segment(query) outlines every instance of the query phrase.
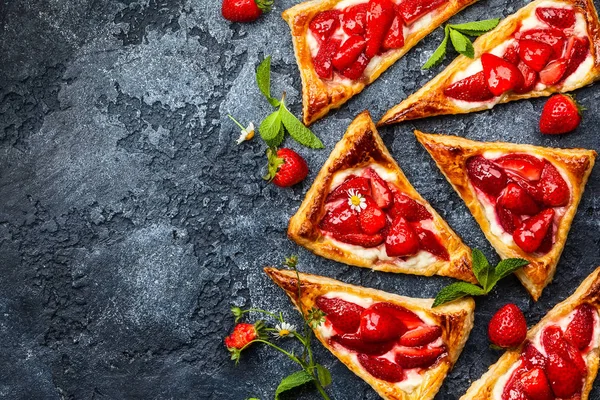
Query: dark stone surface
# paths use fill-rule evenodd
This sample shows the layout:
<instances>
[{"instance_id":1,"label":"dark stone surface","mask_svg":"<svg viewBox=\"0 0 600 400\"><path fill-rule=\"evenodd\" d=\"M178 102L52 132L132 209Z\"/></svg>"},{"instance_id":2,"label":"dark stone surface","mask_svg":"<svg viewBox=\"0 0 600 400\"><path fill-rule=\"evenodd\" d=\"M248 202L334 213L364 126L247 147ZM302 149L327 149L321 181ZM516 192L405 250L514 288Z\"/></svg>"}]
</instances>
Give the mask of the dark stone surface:
<instances>
[{"instance_id":1,"label":"dark stone surface","mask_svg":"<svg viewBox=\"0 0 600 400\"><path fill-rule=\"evenodd\" d=\"M239 120L259 122L270 109L254 85L253 68L264 55L273 54L275 95L286 89L292 111L300 113L300 84L289 32L279 13L296 2L277 0L274 12L252 25L229 24L220 17L220 0L114 0L32 1L0 0L0 319L0 399L220 399L271 398L280 377L295 370L289 361L263 348L252 349L235 368L221 341L234 325L228 311L231 304L281 310L295 324L300 321L281 291L267 280L261 269L294 252L300 255L301 269L409 296L432 296L451 280L375 273L315 257L286 239L287 219L295 212L316 173L355 114L367 108L377 117L423 84L441 68L426 73L419 69L442 37L438 29L360 95L313 127L324 141L326 151L299 150L311 166L310 178L293 189L282 190L261 181L265 145L258 139L236 147L237 130L225 115L231 111ZM498 260L469 213L411 134L412 129L453 133L476 139L500 140L556 146L598 148L599 97L597 86L578 90L577 97L588 109L580 129L565 137L542 137L535 129L544 100L522 101L473 115L437 118L382 129L383 138L411 181L467 242ZM596 168L581 203L555 279L536 305L513 277L506 279L488 298L477 300L476 324L463 355L436 398L455 399L500 356L488 348L486 325L493 312L508 300L517 302L532 324L567 295L599 264L600 175ZM373 391L320 346L315 346L318 359L333 371L334 382L328 391L335 399L377 398ZM506 15L524 5L526 1L485 0L452 19L457 22ZM318 398L313 390L295 392L291 398ZM597 387L591 397L600 397Z\"/></svg>"}]
</instances>

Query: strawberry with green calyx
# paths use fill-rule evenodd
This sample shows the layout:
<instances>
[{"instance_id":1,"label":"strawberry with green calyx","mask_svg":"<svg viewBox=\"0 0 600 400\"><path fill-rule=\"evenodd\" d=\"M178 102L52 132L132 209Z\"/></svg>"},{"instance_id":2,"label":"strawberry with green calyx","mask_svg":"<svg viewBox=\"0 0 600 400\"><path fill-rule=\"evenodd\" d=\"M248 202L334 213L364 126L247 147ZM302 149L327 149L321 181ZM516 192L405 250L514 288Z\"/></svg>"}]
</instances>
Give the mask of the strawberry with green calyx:
<instances>
[{"instance_id":1,"label":"strawberry with green calyx","mask_svg":"<svg viewBox=\"0 0 600 400\"><path fill-rule=\"evenodd\" d=\"M581 121L581 114L584 109L578 104L572 96L564 94L557 94L548 99L542 111L540 119L540 131L544 134L562 134L572 131L577 128Z\"/></svg>"},{"instance_id":2,"label":"strawberry with green calyx","mask_svg":"<svg viewBox=\"0 0 600 400\"><path fill-rule=\"evenodd\" d=\"M239 362L241 351L250 345L256 340L264 339L264 323L260 320L253 324L247 323L238 323L236 324L232 333L224 339L225 344L227 348L231 353L231 359L237 362Z\"/></svg>"},{"instance_id":3,"label":"strawberry with green calyx","mask_svg":"<svg viewBox=\"0 0 600 400\"><path fill-rule=\"evenodd\" d=\"M257 20L262 14L270 11L273 4L273 0L223 0L221 12L223 17L228 20L234 22L251 22Z\"/></svg>"},{"instance_id":4,"label":"strawberry with green calyx","mask_svg":"<svg viewBox=\"0 0 600 400\"><path fill-rule=\"evenodd\" d=\"M276 185L282 187L287 187L292 186L304 180L308 174L308 167L306 162L299 154L292 150L287 148L282 148L278 150L272 148L267 149L268 167L267 175L262 178L266 180L271 181Z\"/></svg>"}]
</instances>

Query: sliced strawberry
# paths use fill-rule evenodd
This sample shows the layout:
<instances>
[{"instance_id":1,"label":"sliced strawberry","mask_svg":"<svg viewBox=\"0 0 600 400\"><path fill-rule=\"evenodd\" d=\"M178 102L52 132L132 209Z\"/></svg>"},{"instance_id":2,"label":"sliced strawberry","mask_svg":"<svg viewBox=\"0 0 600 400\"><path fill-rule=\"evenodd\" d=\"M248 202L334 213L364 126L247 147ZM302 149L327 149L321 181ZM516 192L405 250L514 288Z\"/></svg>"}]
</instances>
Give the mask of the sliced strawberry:
<instances>
[{"instance_id":1,"label":"sliced strawberry","mask_svg":"<svg viewBox=\"0 0 600 400\"><path fill-rule=\"evenodd\" d=\"M430 212L426 209L427 208L402 192L395 190L393 195L394 200L392 208L390 210L390 216L394 219L397 217L403 217L409 222L416 222L433 218Z\"/></svg>"},{"instance_id":2,"label":"sliced strawberry","mask_svg":"<svg viewBox=\"0 0 600 400\"><path fill-rule=\"evenodd\" d=\"M394 221L391 226L385 241L386 254L390 257L400 257L413 255L417 253L419 249L419 238L413 229L405 219L401 217L397 217Z\"/></svg>"},{"instance_id":3,"label":"sliced strawberry","mask_svg":"<svg viewBox=\"0 0 600 400\"><path fill-rule=\"evenodd\" d=\"M582 355L578 349L570 343L567 344L567 349L569 357L568 358L575 366L583 377L587 375L587 366L584 360Z\"/></svg>"},{"instance_id":4,"label":"sliced strawberry","mask_svg":"<svg viewBox=\"0 0 600 400\"><path fill-rule=\"evenodd\" d=\"M309 27L314 36L321 41L321 43L325 42L335 31L340 25L340 11L334 9L332 10L328 10L320 13L313 18L309 24Z\"/></svg>"},{"instance_id":5,"label":"sliced strawberry","mask_svg":"<svg viewBox=\"0 0 600 400\"><path fill-rule=\"evenodd\" d=\"M548 44L553 48L554 52L552 58L560 58L562 55L566 40L564 33L558 29L551 28L547 29L532 29L518 33L514 36L519 40L532 40Z\"/></svg>"},{"instance_id":6,"label":"sliced strawberry","mask_svg":"<svg viewBox=\"0 0 600 400\"><path fill-rule=\"evenodd\" d=\"M336 298L330 298L319 296L316 300L317 307L325 313L326 317L337 331L345 333L353 333L357 331L360 325L361 316L365 309L359 305Z\"/></svg>"},{"instance_id":7,"label":"sliced strawberry","mask_svg":"<svg viewBox=\"0 0 600 400\"><path fill-rule=\"evenodd\" d=\"M411 330L415 328L424 324L424 322L413 312L403 307L386 302L380 302L371 306L370 308L378 311L384 313L391 315L399 321L405 326L407 330Z\"/></svg>"},{"instance_id":8,"label":"sliced strawberry","mask_svg":"<svg viewBox=\"0 0 600 400\"><path fill-rule=\"evenodd\" d=\"M382 210L375 202L371 197L365 197L367 207L360 212L358 216L361 228L364 233L371 235L376 233L386 226L387 220L386 214Z\"/></svg>"},{"instance_id":9,"label":"sliced strawberry","mask_svg":"<svg viewBox=\"0 0 600 400\"><path fill-rule=\"evenodd\" d=\"M511 379L507 383L501 396L501 400L531 400L525 393L521 387L519 379L522 371L516 370Z\"/></svg>"},{"instance_id":10,"label":"sliced strawberry","mask_svg":"<svg viewBox=\"0 0 600 400\"><path fill-rule=\"evenodd\" d=\"M419 240L419 247L424 250L432 254L440 259L445 261L449 261L450 257L448 252L446 248L442 245L438 237L434 233L429 230L422 228L416 225L414 228L418 236Z\"/></svg>"},{"instance_id":11,"label":"sliced strawberry","mask_svg":"<svg viewBox=\"0 0 600 400\"><path fill-rule=\"evenodd\" d=\"M348 191L352 189L358 192L364 196L371 195L371 184L369 179L364 177L359 177L352 175L347 177L345 181L334 189L326 198L326 202L329 203L342 198L348 199Z\"/></svg>"},{"instance_id":12,"label":"sliced strawberry","mask_svg":"<svg viewBox=\"0 0 600 400\"><path fill-rule=\"evenodd\" d=\"M511 234L521 225L521 221L518 216L511 211L507 209L499 203L496 203L495 209L498 217L498 221L500 225L507 233Z\"/></svg>"},{"instance_id":13,"label":"sliced strawberry","mask_svg":"<svg viewBox=\"0 0 600 400\"><path fill-rule=\"evenodd\" d=\"M510 183L512 182L517 184L527 191L527 192L532 198L536 200L537 203L543 203L543 196L541 191L539 187L538 188L539 181L535 182L531 182L527 179L524 178L517 174L511 173L508 177L508 182Z\"/></svg>"},{"instance_id":14,"label":"sliced strawberry","mask_svg":"<svg viewBox=\"0 0 600 400\"><path fill-rule=\"evenodd\" d=\"M359 218L356 212L351 209L347 202L342 202L334 208L327 212L319 224L320 229L330 232L335 233L349 234L352 233L360 233L360 229Z\"/></svg>"},{"instance_id":15,"label":"sliced strawberry","mask_svg":"<svg viewBox=\"0 0 600 400\"><path fill-rule=\"evenodd\" d=\"M519 56L519 46L518 42L514 42L506 48L503 58L507 61L513 64L518 65L520 61Z\"/></svg>"},{"instance_id":16,"label":"sliced strawberry","mask_svg":"<svg viewBox=\"0 0 600 400\"><path fill-rule=\"evenodd\" d=\"M530 369L538 367L542 369L545 369L547 361L546 357L538 350L536 348L531 342L527 342L527 344L525 345L521 355L521 359L523 363L525 369Z\"/></svg>"},{"instance_id":17,"label":"sliced strawberry","mask_svg":"<svg viewBox=\"0 0 600 400\"><path fill-rule=\"evenodd\" d=\"M568 186L562 176L554 166L550 162L546 162L542 172L538 187L542 195L543 204L553 207L560 207L568 204L570 199L570 191Z\"/></svg>"},{"instance_id":18,"label":"sliced strawberry","mask_svg":"<svg viewBox=\"0 0 600 400\"><path fill-rule=\"evenodd\" d=\"M489 89L496 97L506 92L523 86L524 80L523 76L519 69L513 64L497 56L490 53L484 53L481 57L485 79Z\"/></svg>"},{"instance_id":19,"label":"sliced strawberry","mask_svg":"<svg viewBox=\"0 0 600 400\"><path fill-rule=\"evenodd\" d=\"M411 25L413 23L422 16L439 7L443 4L447 2L447 0L404 0L399 3L398 7L403 20L407 25Z\"/></svg>"},{"instance_id":20,"label":"sliced strawberry","mask_svg":"<svg viewBox=\"0 0 600 400\"><path fill-rule=\"evenodd\" d=\"M405 376L402 368L398 365L393 363L386 359L370 356L366 354L359 354L357 357L362 367L374 377L389 382L398 382L403 380Z\"/></svg>"},{"instance_id":21,"label":"sliced strawberry","mask_svg":"<svg viewBox=\"0 0 600 400\"><path fill-rule=\"evenodd\" d=\"M566 54L565 58L569 61L564 75L564 79L568 77L576 71L581 63L586 59L588 55L590 50L589 45L589 41L587 37L570 37L567 45L567 49L565 53Z\"/></svg>"},{"instance_id":22,"label":"sliced strawberry","mask_svg":"<svg viewBox=\"0 0 600 400\"><path fill-rule=\"evenodd\" d=\"M486 82L485 76L483 71L480 72L453 83L444 89L444 94L448 97L464 101L473 102L487 101L495 97L489 89Z\"/></svg>"},{"instance_id":23,"label":"sliced strawberry","mask_svg":"<svg viewBox=\"0 0 600 400\"><path fill-rule=\"evenodd\" d=\"M502 207L518 215L535 215L540 211L539 207L531 196L525 190L515 183L509 183L498 199L498 204Z\"/></svg>"},{"instance_id":24,"label":"sliced strawberry","mask_svg":"<svg viewBox=\"0 0 600 400\"><path fill-rule=\"evenodd\" d=\"M366 342L361 338L359 334L353 333L347 333L340 335L336 335L331 338L331 341L337 343L350 350L361 353L372 355L383 355L392 349L396 342L392 340L392 341L376 343L370 342Z\"/></svg>"},{"instance_id":25,"label":"sliced strawberry","mask_svg":"<svg viewBox=\"0 0 600 400\"><path fill-rule=\"evenodd\" d=\"M362 53L366 45L366 41L362 36L358 35L349 36L339 48L332 60L333 65L339 72L349 67L355 63L358 58Z\"/></svg>"},{"instance_id":26,"label":"sliced strawberry","mask_svg":"<svg viewBox=\"0 0 600 400\"><path fill-rule=\"evenodd\" d=\"M520 378L520 385L522 388L524 393L532 400L554 400L554 396L552 392L544 371L540 368L536 368L524 373Z\"/></svg>"},{"instance_id":27,"label":"sliced strawberry","mask_svg":"<svg viewBox=\"0 0 600 400\"><path fill-rule=\"evenodd\" d=\"M345 233L332 232L333 238L342 242L367 248L375 247L379 245L384 242L385 236L379 233L371 235L367 234L359 233L353 233L343 234Z\"/></svg>"},{"instance_id":28,"label":"sliced strawberry","mask_svg":"<svg viewBox=\"0 0 600 400\"><path fill-rule=\"evenodd\" d=\"M568 61L563 58L551 61L540 73L540 81L545 85L549 86L553 85L557 83L562 79L565 74L567 69Z\"/></svg>"},{"instance_id":29,"label":"sliced strawberry","mask_svg":"<svg viewBox=\"0 0 600 400\"><path fill-rule=\"evenodd\" d=\"M548 230L540 246L537 251L538 253L545 254L549 252L552 249L553 245L554 232L554 228L552 225Z\"/></svg>"},{"instance_id":30,"label":"sliced strawberry","mask_svg":"<svg viewBox=\"0 0 600 400\"><path fill-rule=\"evenodd\" d=\"M371 58L377 55L382 47L383 42L393 22L395 15L395 6L392 0L370 0L368 4L368 9L366 17L366 29L365 36L367 43L365 53L367 57Z\"/></svg>"},{"instance_id":31,"label":"sliced strawberry","mask_svg":"<svg viewBox=\"0 0 600 400\"><path fill-rule=\"evenodd\" d=\"M392 204L393 195L386 181L381 178L373 168L367 168L364 175L370 179L371 185L372 196L376 202L378 206L384 209L388 208Z\"/></svg>"},{"instance_id":32,"label":"sliced strawberry","mask_svg":"<svg viewBox=\"0 0 600 400\"><path fill-rule=\"evenodd\" d=\"M340 72L343 76L349 79L353 80L357 80L361 78L369 63L370 59L363 52L358 58L351 66L347 68Z\"/></svg>"},{"instance_id":33,"label":"sliced strawberry","mask_svg":"<svg viewBox=\"0 0 600 400\"><path fill-rule=\"evenodd\" d=\"M353 6L349 7L343 10L341 17L341 24L344 31L349 35L363 35L365 30L366 22L366 15L368 6L367 2Z\"/></svg>"},{"instance_id":34,"label":"sliced strawberry","mask_svg":"<svg viewBox=\"0 0 600 400\"><path fill-rule=\"evenodd\" d=\"M379 343L397 339L405 333L407 329L393 314L388 312L385 308L371 306L362 313L360 325L360 337L366 342L374 342Z\"/></svg>"},{"instance_id":35,"label":"sliced strawberry","mask_svg":"<svg viewBox=\"0 0 600 400\"><path fill-rule=\"evenodd\" d=\"M505 172L499 167L490 161L481 156L473 156L467 160L466 165L467 173L473 185L481 190L485 193L492 196L497 197L506 186L507 184L507 177Z\"/></svg>"},{"instance_id":36,"label":"sliced strawberry","mask_svg":"<svg viewBox=\"0 0 600 400\"><path fill-rule=\"evenodd\" d=\"M592 338L594 327L594 315L596 311L594 307L586 303L578 307L573 319L568 325L564 335L565 339L574 345L578 350L583 351L589 346Z\"/></svg>"},{"instance_id":37,"label":"sliced strawberry","mask_svg":"<svg viewBox=\"0 0 600 400\"><path fill-rule=\"evenodd\" d=\"M330 38L320 47L318 52L316 56L313 61L316 73L323 79L332 79L333 67L332 60L334 56L337 52L341 42L338 38Z\"/></svg>"},{"instance_id":38,"label":"sliced strawberry","mask_svg":"<svg viewBox=\"0 0 600 400\"><path fill-rule=\"evenodd\" d=\"M383 42L383 49L386 50L402 48L405 42L404 39L404 27L402 17L397 13L388 32L387 33Z\"/></svg>"},{"instance_id":39,"label":"sliced strawberry","mask_svg":"<svg viewBox=\"0 0 600 400\"><path fill-rule=\"evenodd\" d=\"M574 26L576 20L575 13L573 9L565 8L543 7L538 7L536 10L536 15L540 20L545 22L549 25L559 29L566 29L570 28Z\"/></svg>"},{"instance_id":40,"label":"sliced strawberry","mask_svg":"<svg viewBox=\"0 0 600 400\"><path fill-rule=\"evenodd\" d=\"M563 357L568 358L567 342L565 341L563 333L561 329L558 325L551 325L543 329L541 336L541 342L543 346L546 353L557 353Z\"/></svg>"},{"instance_id":41,"label":"sliced strawberry","mask_svg":"<svg viewBox=\"0 0 600 400\"><path fill-rule=\"evenodd\" d=\"M568 360L555 353L551 352L548 356L548 364L546 368L546 373L553 392L558 398L568 398L581 390L583 385L583 377L577 368Z\"/></svg>"},{"instance_id":42,"label":"sliced strawberry","mask_svg":"<svg viewBox=\"0 0 600 400\"><path fill-rule=\"evenodd\" d=\"M432 348L422 347L402 347L397 350L395 359L398 364L405 369L418 368L427 368L434 364L446 351L444 347L436 347Z\"/></svg>"},{"instance_id":43,"label":"sliced strawberry","mask_svg":"<svg viewBox=\"0 0 600 400\"><path fill-rule=\"evenodd\" d=\"M546 65L552 56L553 54L553 48L548 44L537 41L524 39L519 42L519 55L521 59L525 63L535 71L540 72Z\"/></svg>"},{"instance_id":44,"label":"sliced strawberry","mask_svg":"<svg viewBox=\"0 0 600 400\"><path fill-rule=\"evenodd\" d=\"M424 346L436 340L440 337L442 333L442 329L438 326L421 326L409 331L404 334L400 339L399 344L403 346L412 347Z\"/></svg>"},{"instance_id":45,"label":"sliced strawberry","mask_svg":"<svg viewBox=\"0 0 600 400\"><path fill-rule=\"evenodd\" d=\"M535 252L540 246L548 230L551 227L555 213L553 209L546 209L538 214L524 221L522 225L515 230L513 234L513 238L515 242L520 248L526 252L531 253Z\"/></svg>"},{"instance_id":46,"label":"sliced strawberry","mask_svg":"<svg viewBox=\"0 0 600 400\"><path fill-rule=\"evenodd\" d=\"M528 180L533 181L539 180L544 166L544 161L534 156L520 153L516 153L512 154L508 154L493 161L506 170L513 172Z\"/></svg>"}]
</instances>

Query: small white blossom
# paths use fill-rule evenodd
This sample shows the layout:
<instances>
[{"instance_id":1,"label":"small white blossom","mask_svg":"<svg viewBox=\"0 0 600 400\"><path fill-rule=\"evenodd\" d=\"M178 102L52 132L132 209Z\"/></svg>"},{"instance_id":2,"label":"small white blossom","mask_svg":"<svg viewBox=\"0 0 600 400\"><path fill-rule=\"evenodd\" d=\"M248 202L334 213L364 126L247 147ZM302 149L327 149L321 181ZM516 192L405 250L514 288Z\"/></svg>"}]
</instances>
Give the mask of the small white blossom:
<instances>
[{"instance_id":1,"label":"small white blossom","mask_svg":"<svg viewBox=\"0 0 600 400\"><path fill-rule=\"evenodd\" d=\"M241 132L240 137L235 141L238 145L245 141L249 140L253 138L255 133L255 129L254 125L251 121L248 126L240 131Z\"/></svg>"},{"instance_id":2,"label":"small white blossom","mask_svg":"<svg viewBox=\"0 0 600 400\"><path fill-rule=\"evenodd\" d=\"M286 322L281 322L283 323L278 324L275 326L276 332L272 332L273 336L280 338L290 336L294 333L296 329L295 326Z\"/></svg>"},{"instance_id":3,"label":"small white blossom","mask_svg":"<svg viewBox=\"0 0 600 400\"><path fill-rule=\"evenodd\" d=\"M366 199L363 197L361 193L354 189L350 189L348 192L349 197L348 200L348 204L351 208L352 209L358 212L360 212L367 207L366 203Z\"/></svg>"}]
</instances>

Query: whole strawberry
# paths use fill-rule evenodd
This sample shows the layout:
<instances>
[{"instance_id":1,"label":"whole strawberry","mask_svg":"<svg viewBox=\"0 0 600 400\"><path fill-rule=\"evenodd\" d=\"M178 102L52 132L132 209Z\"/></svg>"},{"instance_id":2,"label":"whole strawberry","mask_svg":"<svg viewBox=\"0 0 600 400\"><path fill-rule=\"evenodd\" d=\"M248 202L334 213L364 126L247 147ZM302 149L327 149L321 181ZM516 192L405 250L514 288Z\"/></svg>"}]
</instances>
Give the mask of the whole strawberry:
<instances>
[{"instance_id":1,"label":"whole strawberry","mask_svg":"<svg viewBox=\"0 0 600 400\"><path fill-rule=\"evenodd\" d=\"M251 22L257 20L262 14L270 11L273 1L271 0L223 0L222 7L222 16L226 19L233 22Z\"/></svg>"},{"instance_id":2,"label":"whole strawberry","mask_svg":"<svg viewBox=\"0 0 600 400\"><path fill-rule=\"evenodd\" d=\"M577 128L581 121L581 108L577 102L570 96L562 94L558 94L551 97L546 103L542 111L540 122L540 131L544 134L561 134L569 132Z\"/></svg>"},{"instance_id":3,"label":"whole strawberry","mask_svg":"<svg viewBox=\"0 0 600 400\"><path fill-rule=\"evenodd\" d=\"M518 346L525 340L527 331L527 324L524 316L520 309L514 304L507 304L500 309L492 318L488 327L488 333L490 341L495 345L502 348L509 348Z\"/></svg>"},{"instance_id":4,"label":"whole strawberry","mask_svg":"<svg viewBox=\"0 0 600 400\"><path fill-rule=\"evenodd\" d=\"M245 323L238 323L234 328L233 332L228 336L224 340L227 348L231 351L235 349L240 350L251 342L259 337L259 328L255 324Z\"/></svg>"},{"instance_id":5,"label":"whole strawberry","mask_svg":"<svg viewBox=\"0 0 600 400\"><path fill-rule=\"evenodd\" d=\"M267 151L268 163L268 172L264 179L267 180L271 180L276 185L282 187L288 187L296 184L304 180L308 174L308 167L306 162L299 154L292 150L287 148L281 148L275 153L273 149L269 148Z\"/></svg>"}]
</instances>

